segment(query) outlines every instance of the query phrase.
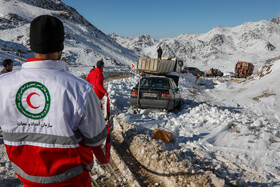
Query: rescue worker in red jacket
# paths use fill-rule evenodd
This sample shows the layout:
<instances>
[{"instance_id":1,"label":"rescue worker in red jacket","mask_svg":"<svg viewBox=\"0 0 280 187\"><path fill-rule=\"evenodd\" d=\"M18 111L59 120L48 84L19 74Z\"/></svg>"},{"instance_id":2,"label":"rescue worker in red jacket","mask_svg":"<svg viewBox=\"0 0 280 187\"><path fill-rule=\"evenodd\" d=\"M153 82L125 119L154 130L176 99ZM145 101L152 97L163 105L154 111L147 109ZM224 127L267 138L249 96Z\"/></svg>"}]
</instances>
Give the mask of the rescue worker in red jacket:
<instances>
[{"instance_id":1,"label":"rescue worker in red jacket","mask_svg":"<svg viewBox=\"0 0 280 187\"><path fill-rule=\"evenodd\" d=\"M108 93L104 87L103 85L104 79L103 73L104 63L102 60L99 60L96 65L96 68L90 72L86 79L89 82L94 86L94 90L99 99L102 100L105 94L108 98Z\"/></svg>"},{"instance_id":2,"label":"rescue worker in red jacket","mask_svg":"<svg viewBox=\"0 0 280 187\"><path fill-rule=\"evenodd\" d=\"M0 104L1 121L0 125L3 132L3 137L8 157L12 163L14 170L25 187L91 187L91 179L89 173L93 166L93 154L91 149L97 147L105 141L107 130L105 122L100 106L100 102L93 90L93 86L86 81L66 71L67 67L66 63L61 60L62 51L64 47L64 27L62 22L58 18L48 15L43 15L34 19L30 25L30 46L35 58L31 58L22 64L21 70L5 74L0 76Z\"/></svg>"}]
</instances>

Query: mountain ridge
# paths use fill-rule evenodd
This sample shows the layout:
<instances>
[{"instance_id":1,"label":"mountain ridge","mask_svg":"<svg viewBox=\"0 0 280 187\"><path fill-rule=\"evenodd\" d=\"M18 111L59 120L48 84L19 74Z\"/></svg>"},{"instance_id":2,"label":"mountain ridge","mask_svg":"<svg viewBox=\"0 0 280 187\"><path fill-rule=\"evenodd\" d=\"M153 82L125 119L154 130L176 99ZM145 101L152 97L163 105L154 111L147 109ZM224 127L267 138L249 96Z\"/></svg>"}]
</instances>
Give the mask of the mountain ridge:
<instances>
[{"instance_id":1,"label":"mountain ridge","mask_svg":"<svg viewBox=\"0 0 280 187\"><path fill-rule=\"evenodd\" d=\"M109 66L117 64L122 65L129 65L136 60L136 55L134 52L123 47L114 41L108 36L85 19L73 8L65 4L60 0L15 0L11 1L4 1L0 2L0 9L2 14L0 16L0 53L1 55L0 60L7 58L14 59L16 65L23 62L28 58L34 56L29 47L29 30L30 22L36 17L43 14L48 14L60 18L64 24L65 34L65 41L64 43L65 47L63 51L63 59L67 61L70 64L82 64L86 66L93 66L98 60L103 59L106 65Z\"/></svg>"},{"instance_id":2,"label":"mountain ridge","mask_svg":"<svg viewBox=\"0 0 280 187\"><path fill-rule=\"evenodd\" d=\"M185 66L195 66L202 70L206 70L212 68L218 68L227 73L233 73L235 64L239 60L248 61L253 63L257 69L263 66L266 60L279 56L280 50L280 17L269 20L261 20L257 22L248 22L235 27L216 27L206 33L192 34L183 33L173 38L166 38L156 39L146 34L140 35L136 37L124 37L113 34L106 34L97 28L89 22L73 8L67 5L60 0L13 0L9 1L0 1L0 60L7 58L14 59L15 65L19 65L27 59L34 56L29 47L29 25L32 19L43 14L49 14L57 17L63 21L65 28L65 47L63 53L63 59L71 65L81 64L83 66L90 66L95 65L96 61L103 59L106 66L125 66L137 63L137 56L157 58L157 48L160 44L163 49L163 56L176 56L184 61Z\"/></svg>"},{"instance_id":3,"label":"mountain ridge","mask_svg":"<svg viewBox=\"0 0 280 187\"><path fill-rule=\"evenodd\" d=\"M186 62L185 65L192 66L196 66L205 70L208 68L221 68L223 71L232 72L236 62L239 60L250 61L257 67L261 67L265 61L265 60L279 56L280 48L279 41L280 43L280 27L279 23L280 17L269 20L271 21L262 20L258 22L247 22L241 25L234 27L221 27L221 26L214 28L208 32L200 34L189 34L183 33L176 37L172 38L162 38L158 40L146 35L142 35L135 37L127 38L115 35L116 34L110 34L108 35L121 45L136 52L138 56L155 57L157 56L156 50L157 46L161 44L164 51L164 56L176 56L182 59Z\"/></svg>"}]
</instances>

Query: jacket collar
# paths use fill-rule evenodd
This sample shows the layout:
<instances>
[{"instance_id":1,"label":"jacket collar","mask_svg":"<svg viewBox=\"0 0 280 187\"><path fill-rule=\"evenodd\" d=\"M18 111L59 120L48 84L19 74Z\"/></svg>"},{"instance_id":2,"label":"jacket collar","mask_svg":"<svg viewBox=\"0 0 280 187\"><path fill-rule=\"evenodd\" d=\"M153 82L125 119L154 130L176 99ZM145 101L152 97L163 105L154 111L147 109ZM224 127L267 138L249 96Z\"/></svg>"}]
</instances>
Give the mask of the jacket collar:
<instances>
[{"instance_id":1,"label":"jacket collar","mask_svg":"<svg viewBox=\"0 0 280 187\"><path fill-rule=\"evenodd\" d=\"M99 68L95 68L95 70L102 72L103 72L103 70Z\"/></svg>"},{"instance_id":2,"label":"jacket collar","mask_svg":"<svg viewBox=\"0 0 280 187\"><path fill-rule=\"evenodd\" d=\"M25 69L50 69L54 68L55 69L63 70L67 71L68 70L67 66L65 62L61 60L54 60L36 59L28 59L26 63L25 61L22 65L22 68Z\"/></svg>"}]
</instances>

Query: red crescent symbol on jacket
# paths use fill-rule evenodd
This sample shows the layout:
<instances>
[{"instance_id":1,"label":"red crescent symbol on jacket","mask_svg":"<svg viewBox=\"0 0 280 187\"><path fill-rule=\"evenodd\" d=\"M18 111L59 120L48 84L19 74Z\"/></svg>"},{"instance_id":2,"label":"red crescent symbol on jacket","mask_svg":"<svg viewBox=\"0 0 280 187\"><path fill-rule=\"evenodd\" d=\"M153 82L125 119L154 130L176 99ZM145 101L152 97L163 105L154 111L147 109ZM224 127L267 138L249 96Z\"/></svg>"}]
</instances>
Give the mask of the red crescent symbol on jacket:
<instances>
[{"instance_id":1,"label":"red crescent symbol on jacket","mask_svg":"<svg viewBox=\"0 0 280 187\"><path fill-rule=\"evenodd\" d=\"M36 109L40 107L40 105L36 107L31 104L30 100L31 98L34 94L40 96L38 93L34 92L31 93L27 96L26 101L29 106L34 109Z\"/></svg>"}]
</instances>

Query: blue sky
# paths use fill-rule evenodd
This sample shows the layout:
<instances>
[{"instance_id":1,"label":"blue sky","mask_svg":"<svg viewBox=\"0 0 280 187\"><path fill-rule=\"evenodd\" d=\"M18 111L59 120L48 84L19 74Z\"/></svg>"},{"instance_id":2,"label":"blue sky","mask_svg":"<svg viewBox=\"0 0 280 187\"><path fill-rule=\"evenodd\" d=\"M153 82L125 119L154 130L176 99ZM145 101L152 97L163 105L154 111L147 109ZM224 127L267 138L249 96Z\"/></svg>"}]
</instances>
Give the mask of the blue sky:
<instances>
[{"instance_id":1,"label":"blue sky","mask_svg":"<svg viewBox=\"0 0 280 187\"><path fill-rule=\"evenodd\" d=\"M95 26L106 34L113 33L124 37L137 36L143 34L148 34L155 38L170 37L175 37L183 33L188 33L192 34L197 33L205 33L218 26L231 27L237 26L247 22L253 22L263 20L270 20L273 18L280 16L280 0L61 0L66 4L74 8L84 17Z\"/></svg>"}]
</instances>

